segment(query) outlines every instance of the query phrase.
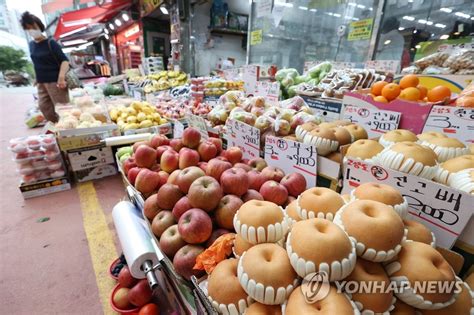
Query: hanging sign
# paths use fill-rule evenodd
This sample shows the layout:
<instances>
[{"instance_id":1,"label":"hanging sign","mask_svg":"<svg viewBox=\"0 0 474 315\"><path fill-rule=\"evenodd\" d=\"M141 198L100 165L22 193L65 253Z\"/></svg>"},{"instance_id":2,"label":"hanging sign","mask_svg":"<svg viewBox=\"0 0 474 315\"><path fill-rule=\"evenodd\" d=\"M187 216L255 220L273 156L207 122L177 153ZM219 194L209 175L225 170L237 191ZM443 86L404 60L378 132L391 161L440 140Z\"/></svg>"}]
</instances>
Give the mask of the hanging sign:
<instances>
[{"instance_id":1,"label":"hanging sign","mask_svg":"<svg viewBox=\"0 0 474 315\"><path fill-rule=\"evenodd\" d=\"M262 43L262 31L261 29L259 30L255 30L251 32L250 41L250 45L257 45Z\"/></svg>"},{"instance_id":2,"label":"hanging sign","mask_svg":"<svg viewBox=\"0 0 474 315\"><path fill-rule=\"evenodd\" d=\"M349 26L348 39L349 41L362 40L370 39L372 29L373 19L369 18L370 19L366 19L358 21L351 22Z\"/></svg>"}]
</instances>

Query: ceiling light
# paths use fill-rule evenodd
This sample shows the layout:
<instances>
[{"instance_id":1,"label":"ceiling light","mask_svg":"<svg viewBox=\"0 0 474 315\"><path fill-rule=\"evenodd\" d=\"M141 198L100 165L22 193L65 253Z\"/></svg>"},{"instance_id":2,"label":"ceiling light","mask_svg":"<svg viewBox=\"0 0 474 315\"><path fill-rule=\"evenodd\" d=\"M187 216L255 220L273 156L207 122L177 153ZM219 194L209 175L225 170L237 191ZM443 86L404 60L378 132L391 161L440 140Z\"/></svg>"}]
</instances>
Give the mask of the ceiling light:
<instances>
[{"instance_id":1,"label":"ceiling light","mask_svg":"<svg viewBox=\"0 0 474 315\"><path fill-rule=\"evenodd\" d=\"M327 12L324 14L331 16L333 16L333 13L331 12Z\"/></svg>"},{"instance_id":2,"label":"ceiling light","mask_svg":"<svg viewBox=\"0 0 474 315\"><path fill-rule=\"evenodd\" d=\"M105 34L104 37L108 40L109 39L109 35L107 34Z\"/></svg>"},{"instance_id":3,"label":"ceiling light","mask_svg":"<svg viewBox=\"0 0 474 315\"><path fill-rule=\"evenodd\" d=\"M369 11L373 11L373 8L371 7L370 6Z\"/></svg>"},{"instance_id":4,"label":"ceiling light","mask_svg":"<svg viewBox=\"0 0 474 315\"><path fill-rule=\"evenodd\" d=\"M351 2L347 4L350 6L356 6L356 3Z\"/></svg>"},{"instance_id":5,"label":"ceiling light","mask_svg":"<svg viewBox=\"0 0 474 315\"><path fill-rule=\"evenodd\" d=\"M417 49L420 49L421 47L422 46L418 44L414 47Z\"/></svg>"},{"instance_id":6,"label":"ceiling light","mask_svg":"<svg viewBox=\"0 0 474 315\"><path fill-rule=\"evenodd\" d=\"M416 34L417 32L416 28L413 32L413 34Z\"/></svg>"},{"instance_id":7,"label":"ceiling light","mask_svg":"<svg viewBox=\"0 0 474 315\"><path fill-rule=\"evenodd\" d=\"M308 10L308 7L301 6L297 7L302 10Z\"/></svg>"},{"instance_id":8,"label":"ceiling light","mask_svg":"<svg viewBox=\"0 0 474 315\"><path fill-rule=\"evenodd\" d=\"M168 10L165 6L161 6L160 9L160 10L164 15L168 15L169 14Z\"/></svg>"},{"instance_id":9,"label":"ceiling light","mask_svg":"<svg viewBox=\"0 0 474 315\"><path fill-rule=\"evenodd\" d=\"M429 25L433 25L433 22L431 21L427 21L426 24Z\"/></svg>"},{"instance_id":10,"label":"ceiling light","mask_svg":"<svg viewBox=\"0 0 474 315\"><path fill-rule=\"evenodd\" d=\"M391 40L386 40L384 43L384 45L387 45L391 43Z\"/></svg>"},{"instance_id":11,"label":"ceiling light","mask_svg":"<svg viewBox=\"0 0 474 315\"><path fill-rule=\"evenodd\" d=\"M106 28L104 28L104 30L105 34L109 34L109 30Z\"/></svg>"},{"instance_id":12,"label":"ceiling light","mask_svg":"<svg viewBox=\"0 0 474 315\"><path fill-rule=\"evenodd\" d=\"M443 35L442 36L441 34L440 39L445 40L443 39L448 39L449 37L449 35L445 34Z\"/></svg>"},{"instance_id":13,"label":"ceiling light","mask_svg":"<svg viewBox=\"0 0 474 315\"><path fill-rule=\"evenodd\" d=\"M108 25L111 30L114 30L115 28L113 24L111 23Z\"/></svg>"},{"instance_id":14,"label":"ceiling light","mask_svg":"<svg viewBox=\"0 0 474 315\"><path fill-rule=\"evenodd\" d=\"M469 19L474 20L474 16Z\"/></svg>"},{"instance_id":15,"label":"ceiling light","mask_svg":"<svg viewBox=\"0 0 474 315\"><path fill-rule=\"evenodd\" d=\"M127 20L128 22L130 18L129 17L127 13L123 13L122 15L122 19L126 22Z\"/></svg>"},{"instance_id":16,"label":"ceiling light","mask_svg":"<svg viewBox=\"0 0 474 315\"><path fill-rule=\"evenodd\" d=\"M115 22L114 20L116 26L119 27L123 24L122 23L118 18L116 20L115 18Z\"/></svg>"},{"instance_id":17,"label":"ceiling light","mask_svg":"<svg viewBox=\"0 0 474 315\"><path fill-rule=\"evenodd\" d=\"M426 24L427 22L427 21L423 19L419 19L421 20L418 20L418 23L422 24Z\"/></svg>"},{"instance_id":18,"label":"ceiling light","mask_svg":"<svg viewBox=\"0 0 474 315\"><path fill-rule=\"evenodd\" d=\"M313 12L317 12L317 9L310 9L309 11Z\"/></svg>"},{"instance_id":19,"label":"ceiling light","mask_svg":"<svg viewBox=\"0 0 474 315\"><path fill-rule=\"evenodd\" d=\"M452 9L446 8L440 8L440 12L441 11L448 13L451 13L452 11Z\"/></svg>"},{"instance_id":20,"label":"ceiling light","mask_svg":"<svg viewBox=\"0 0 474 315\"><path fill-rule=\"evenodd\" d=\"M292 3L280 2L276 2L275 5L279 5L287 7L293 7L293 4Z\"/></svg>"},{"instance_id":21,"label":"ceiling light","mask_svg":"<svg viewBox=\"0 0 474 315\"><path fill-rule=\"evenodd\" d=\"M455 15L461 17L468 19L470 18L470 15L466 14L462 12L456 12Z\"/></svg>"},{"instance_id":22,"label":"ceiling light","mask_svg":"<svg viewBox=\"0 0 474 315\"><path fill-rule=\"evenodd\" d=\"M415 20L415 18L411 16L403 16L403 18L404 20L413 21Z\"/></svg>"},{"instance_id":23,"label":"ceiling light","mask_svg":"<svg viewBox=\"0 0 474 315\"><path fill-rule=\"evenodd\" d=\"M363 9L367 8L364 6L366 5L357 4L357 7Z\"/></svg>"},{"instance_id":24,"label":"ceiling light","mask_svg":"<svg viewBox=\"0 0 474 315\"><path fill-rule=\"evenodd\" d=\"M359 21L359 18L353 17L352 20L357 21Z\"/></svg>"},{"instance_id":25,"label":"ceiling light","mask_svg":"<svg viewBox=\"0 0 474 315\"><path fill-rule=\"evenodd\" d=\"M336 17L341 17L341 14L335 13L332 15Z\"/></svg>"},{"instance_id":26,"label":"ceiling light","mask_svg":"<svg viewBox=\"0 0 474 315\"><path fill-rule=\"evenodd\" d=\"M62 42L63 46L71 46L87 43L87 41L83 39L75 39L77 40L64 41Z\"/></svg>"},{"instance_id":27,"label":"ceiling light","mask_svg":"<svg viewBox=\"0 0 474 315\"><path fill-rule=\"evenodd\" d=\"M436 23L434 26L438 28L444 28L447 26L445 25L440 23Z\"/></svg>"},{"instance_id":28,"label":"ceiling light","mask_svg":"<svg viewBox=\"0 0 474 315\"><path fill-rule=\"evenodd\" d=\"M92 19L91 18L87 18L85 19L81 19L72 21L64 22L64 26L69 27L77 26L86 24L90 24L92 21Z\"/></svg>"},{"instance_id":29,"label":"ceiling light","mask_svg":"<svg viewBox=\"0 0 474 315\"><path fill-rule=\"evenodd\" d=\"M455 32L452 34L456 35L460 35L460 32Z\"/></svg>"},{"instance_id":30,"label":"ceiling light","mask_svg":"<svg viewBox=\"0 0 474 315\"><path fill-rule=\"evenodd\" d=\"M399 27L398 30L400 31L402 31L406 28L402 27Z\"/></svg>"},{"instance_id":31,"label":"ceiling light","mask_svg":"<svg viewBox=\"0 0 474 315\"><path fill-rule=\"evenodd\" d=\"M413 3L415 1L413 0L408 0L408 3Z\"/></svg>"}]
</instances>

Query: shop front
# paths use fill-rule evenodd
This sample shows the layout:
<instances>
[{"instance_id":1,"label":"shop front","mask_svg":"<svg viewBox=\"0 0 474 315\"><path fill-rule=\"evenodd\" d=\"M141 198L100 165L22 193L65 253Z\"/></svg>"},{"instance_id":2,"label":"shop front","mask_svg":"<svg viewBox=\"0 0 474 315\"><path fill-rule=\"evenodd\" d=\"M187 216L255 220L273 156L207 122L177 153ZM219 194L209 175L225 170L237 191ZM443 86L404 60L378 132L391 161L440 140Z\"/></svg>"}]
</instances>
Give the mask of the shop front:
<instances>
[{"instance_id":1,"label":"shop front","mask_svg":"<svg viewBox=\"0 0 474 315\"><path fill-rule=\"evenodd\" d=\"M131 24L131 25L116 33L115 38L115 43L117 50L117 56L119 66L122 72L127 69L138 68L142 64L143 52L142 48L143 44L142 29L139 22L135 22Z\"/></svg>"}]
</instances>

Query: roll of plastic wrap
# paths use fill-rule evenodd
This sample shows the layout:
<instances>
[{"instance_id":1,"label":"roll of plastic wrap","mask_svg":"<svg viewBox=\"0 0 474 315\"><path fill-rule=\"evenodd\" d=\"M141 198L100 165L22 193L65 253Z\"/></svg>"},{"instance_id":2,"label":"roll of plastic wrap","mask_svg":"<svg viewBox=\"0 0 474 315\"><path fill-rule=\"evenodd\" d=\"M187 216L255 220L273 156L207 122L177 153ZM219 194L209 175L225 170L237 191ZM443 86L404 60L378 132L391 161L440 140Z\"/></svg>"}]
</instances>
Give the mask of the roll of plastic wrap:
<instances>
[{"instance_id":1,"label":"roll of plastic wrap","mask_svg":"<svg viewBox=\"0 0 474 315\"><path fill-rule=\"evenodd\" d=\"M147 278L141 267L144 262L150 261L154 267L159 262L153 245L153 241L147 226L147 224L143 218L140 210L135 207L135 205L127 201L122 201L115 205L112 213L115 226L122 248L125 257L129 268L133 277L140 279Z\"/></svg>"},{"instance_id":2,"label":"roll of plastic wrap","mask_svg":"<svg viewBox=\"0 0 474 315\"><path fill-rule=\"evenodd\" d=\"M104 141L106 146L107 146L128 145L139 141L144 141L149 140L150 136L151 138L151 133L144 133L140 134L128 135L123 136L119 136L107 138Z\"/></svg>"}]
</instances>

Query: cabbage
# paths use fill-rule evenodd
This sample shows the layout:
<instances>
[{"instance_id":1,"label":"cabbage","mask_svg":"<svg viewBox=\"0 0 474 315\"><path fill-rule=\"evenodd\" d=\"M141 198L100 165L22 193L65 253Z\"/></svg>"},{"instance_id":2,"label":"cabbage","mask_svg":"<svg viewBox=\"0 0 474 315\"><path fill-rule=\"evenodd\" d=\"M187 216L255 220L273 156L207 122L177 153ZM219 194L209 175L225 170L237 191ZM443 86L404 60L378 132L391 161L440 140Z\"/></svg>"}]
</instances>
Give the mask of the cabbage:
<instances>
[{"instance_id":1,"label":"cabbage","mask_svg":"<svg viewBox=\"0 0 474 315\"><path fill-rule=\"evenodd\" d=\"M294 79L290 76L286 76L281 82L282 86L286 88L294 85Z\"/></svg>"},{"instance_id":2,"label":"cabbage","mask_svg":"<svg viewBox=\"0 0 474 315\"><path fill-rule=\"evenodd\" d=\"M322 72L326 72L326 73L330 71L332 67L331 63L327 62L323 62L311 68L306 72L313 78L320 78L321 80L321 74Z\"/></svg>"},{"instance_id":3,"label":"cabbage","mask_svg":"<svg viewBox=\"0 0 474 315\"><path fill-rule=\"evenodd\" d=\"M318 85L319 81L319 79L317 78L313 78L315 79L309 79L311 80L307 81L307 84L314 86Z\"/></svg>"},{"instance_id":4,"label":"cabbage","mask_svg":"<svg viewBox=\"0 0 474 315\"><path fill-rule=\"evenodd\" d=\"M298 86L296 85L294 85L288 88L288 97L290 98L295 96L296 94L296 90Z\"/></svg>"},{"instance_id":5,"label":"cabbage","mask_svg":"<svg viewBox=\"0 0 474 315\"><path fill-rule=\"evenodd\" d=\"M297 70L293 68L284 68L286 69L281 69L277 71L275 75L275 79L278 81L282 81L283 80L287 77L289 76L293 78L293 79L297 76L299 75Z\"/></svg>"},{"instance_id":6,"label":"cabbage","mask_svg":"<svg viewBox=\"0 0 474 315\"><path fill-rule=\"evenodd\" d=\"M299 84L305 82L306 82L312 78L308 75L298 75L300 76L296 76L295 80L295 84Z\"/></svg>"}]
</instances>

